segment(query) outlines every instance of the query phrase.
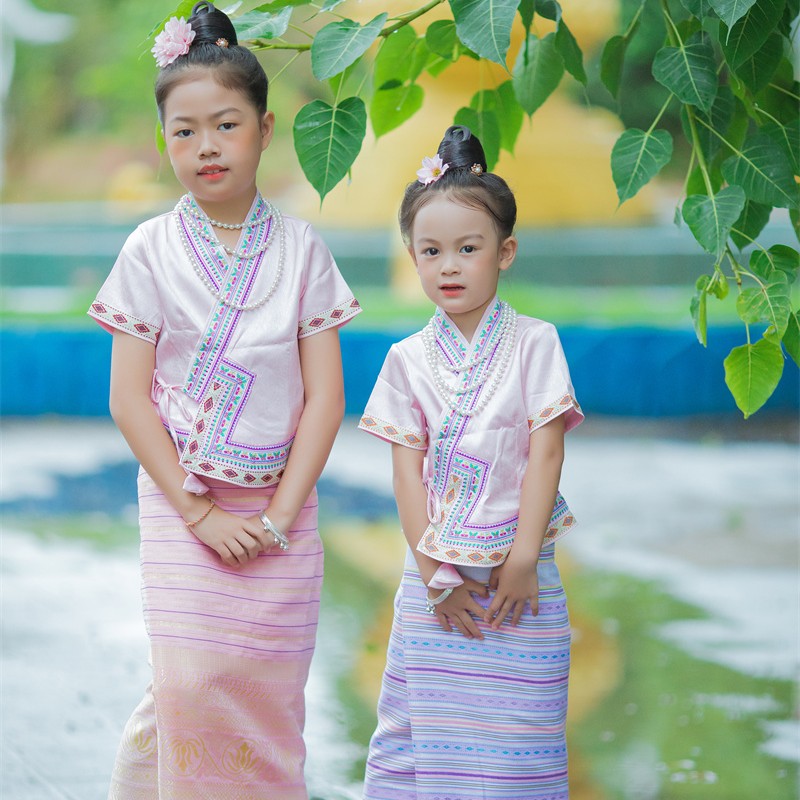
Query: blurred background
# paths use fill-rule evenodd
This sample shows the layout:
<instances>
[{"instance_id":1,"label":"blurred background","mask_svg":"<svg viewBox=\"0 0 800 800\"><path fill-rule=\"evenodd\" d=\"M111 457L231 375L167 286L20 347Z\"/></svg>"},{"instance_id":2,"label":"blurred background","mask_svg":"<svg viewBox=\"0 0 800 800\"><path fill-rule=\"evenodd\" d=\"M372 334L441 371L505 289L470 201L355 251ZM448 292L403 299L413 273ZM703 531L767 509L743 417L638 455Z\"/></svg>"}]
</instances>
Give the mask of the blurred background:
<instances>
[{"instance_id":1,"label":"blurred background","mask_svg":"<svg viewBox=\"0 0 800 800\"><path fill-rule=\"evenodd\" d=\"M714 263L673 220L684 175L668 171L618 210L608 157L622 126L613 100L597 82L580 91L567 81L523 127L514 157L503 154L496 170L507 178L518 196L520 257L501 283L501 295L522 312L557 324L587 422L570 437L562 488L581 523L559 548L575 633L570 718L571 777L574 800L736 800L797 798L800 745L796 684L798 657L798 379L790 367L766 407L744 422L724 384L722 358L745 337L732 312L709 304L709 347L698 345L688 313L695 279ZM107 414L110 338L84 315L126 237L142 219L171 208L182 192L157 148L150 30L173 9L162 0L3 1L0 7L2 142L0 226L0 410L2 414L2 636L1 795L16 800L103 798L119 733L147 681L147 649L138 600L135 465ZM394 222L402 190L481 79L480 65L459 63L426 84L423 112L377 142L369 133L350 177L322 204L303 178L291 143L293 114L312 97L325 96L303 57L282 73L288 56L265 54L278 127L262 163L259 186L284 212L310 219L320 230L366 311L342 331L348 415L320 487L327 562L320 641L309 689L309 787L318 799L358 798L403 552L391 492L389 448L353 430L390 343L423 326L431 312L400 243ZM664 100L646 68L664 33L646 9L622 89L626 125L648 124ZM572 0L561 5L589 63L596 63L602 43L616 31L627 0ZM764 245L793 241L788 220L776 213L761 240ZM350 0L337 10L365 22L389 4ZM379 541L386 559L366 564L358 555L365 540Z\"/></svg>"}]
</instances>

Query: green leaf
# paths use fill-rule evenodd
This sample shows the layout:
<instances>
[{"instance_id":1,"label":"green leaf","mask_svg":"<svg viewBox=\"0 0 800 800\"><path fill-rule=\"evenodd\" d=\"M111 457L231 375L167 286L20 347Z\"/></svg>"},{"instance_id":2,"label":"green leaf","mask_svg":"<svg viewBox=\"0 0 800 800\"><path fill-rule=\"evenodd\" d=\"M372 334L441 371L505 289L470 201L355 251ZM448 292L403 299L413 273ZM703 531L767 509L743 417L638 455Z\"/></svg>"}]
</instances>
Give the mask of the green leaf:
<instances>
[{"instance_id":1,"label":"green leaf","mask_svg":"<svg viewBox=\"0 0 800 800\"><path fill-rule=\"evenodd\" d=\"M560 4L554 0L535 0L535 12L541 16L552 21L559 22L562 17L562 10Z\"/></svg>"},{"instance_id":2,"label":"green leaf","mask_svg":"<svg viewBox=\"0 0 800 800\"><path fill-rule=\"evenodd\" d=\"M360 58L377 38L388 15L383 12L364 26L348 19L328 24L317 33L311 46L311 62L313 74L317 80L324 80L341 72Z\"/></svg>"},{"instance_id":3,"label":"green leaf","mask_svg":"<svg viewBox=\"0 0 800 800\"><path fill-rule=\"evenodd\" d=\"M264 12L272 14L276 12L280 12L289 7L298 7L308 5L310 4L311 0L275 0L271 2L264 3L252 9L252 11L260 12ZM231 10L225 13L232 14Z\"/></svg>"},{"instance_id":4,"label":"green leaf","mask_svg":"<svg viewBox=\"0 0 800 800\"><path fill-rule=\"evenodd\" d=\"M483 147L488 169L492 171L499 157L501 136L499 123L495 112L491 110L479 111L473 108L463 107L457 111L453 122L458 125L465 125L477 136Z\"/></svg>"},{"instance_id":5,"label":"green leaf","mask_svg":"<svg viewBox=\"0 0 800 800\"><path fill-rule=\"evenodd\" d=\"M469 107L479 112L490 111L494 113L500 129L500 138L499 147L513 154L515 143L524 119L524 113L514 97L512 81L506 81L495 90L483 90L475 94L470 101Z\"/></svg>"},{"instance_id":6,"label":"green leaf","mask_svg":"<svg viewBox=\"0 0 800 800\"><path fill-rule=\"evenodd\" d=\"M564 62L555 45L555 33L550 33L541 40L532 34L528 39L525 47L520 49L513 71L513 87L518 103L527 114L532 115L545 101L557 87L564 72Z\"/></svg>"},{"instance_id":7,"label":"green leaf","mask_svg":"<svg viewBox=\"0 0 800 800\"><path fill-rule=\"evenodd\" d=\"M748 288L741 291L736 302L736 308L739 316L745 323L750 324L765 322L772 326L779 337L785 332L791 310L788 281L785 273L775 270L771 282L752 288Z\"/></svg>"},{"instance_id":8,"label":"green leaf","mask_svg":"<svg viewBox=\"0 0 800 800\"><path fill-rule=\"evenodd\" d=\"M416 84L409 84L381 90L374 93L370 107L370 118L376 139L396 128L419 111L423 104L424 94L423 88Z\"/></svg>"},{"instance_id":9,"label":"green leaf","mask_svg":"<svg viewBox=\"0 0 800 800\"><path fill-rule=\"evenodd\" d=\"M723 22L729 27L742 17L757 0L708 0L711 6Z\"/></svg>"},{"instance_id":10,"label":"green leaf","mask_svg":"<svg viewBox=\"0 0 800 800\"><path fill-rule=\"evenodd\" d=\"M332 106L321 100L315 100L300 109L295 118L293 127L294 143L301 167L308 180L319 194L321 200L348 172L359 152L366 132L366 111L363 101L356 97L348 97L337 106Z\"/></svg>"},{"instance_id":11,"label":"green leaf","mask_svg":"<svg viewBox=\"0 0 800 800\"><path fill-rule=\"evenodd\" d=\"M789 318L786 330L782 338L783 344L787 352L799 368L800 366L800 320L798 317L798 312L793 312Z\"/></svg>"},{"instance_id":12,"label":"green leaf","mask_svg":"<svg viewBox=\"0 0 800 800\"><path fill-rule=\"evenodd\" d=\"M783 369L783 357L780 346L770 339L763 338L754 344L747 344L734 348L724 360L725 381L738 407L747 418L761 408L774 391L780 380Z\"/></svg>"},{"instance_id":13,"label":"green leaf","mask_svg":"<svg viewBox=\"0 0 800 800\"><path fill-rule=\"evenodd\" d=\"M322 6L322 11L327 12L331 11L346 0L325 0Z\"/></svg>"},{"instance_id":14,"label":"green leaf","mask_svg":"<svg viewBox=\"0 0 800 800\"><path fill-rule=\"evenodd\" d=\"M700 108L706 111L710 110L717 92L717 73L713 49L707 35L701 32L694 35L676 47L665 47L658 51L653 59L652 74L656 81L672 92L683 102Z\"/></svg>"},{"instance_id":15,"label":"green leaf","mask_svg":"<svg viewBox=\"0 0 800 800\"><path fill-rule=\"evenodd\" d=\"M427 30L425 36L425 40L428 47L432 52L450 61L454 61L459 57L460 51L460 42L457 35L455 23L451 20L437 20L430 25Z\"/></svg>"},{"instance_id":16,"label":"green leaf","mask_svg":"<svg viewBox=\"0 0 800 800\"><path fill-rule=\"evenodd\" d=\"M790 163L791 169L794 175L800 174L800 117L796 117L791 121L783 126L771 121L762 126L761 131L769 136L782 148Z\"/></svg>"},{"instance_id":17,"label":"green leaf","mask_svg":"<svg viewBox=\"0 0 800 800\"><path fill-rule=\"evenodd\" d=\"M719 89L709 113L693 108L690 110L701 123L695 126L699 143L706 161L711 162L721 146L719 137L706 126L710 127L719 134L724 136L732 120L735 106L735 98L728 86L722 85ZM689 107L681 106L681 123L687 141L692 142L692 135L691 126L688 119L690 111Z\"/></svg>"},{"instance_id":18,"label":"green leaf","mask_svg":"<svg viewBox=\"0 0 800 800\"><path fill-rule=\"evenodd\" d=\"M728 186L712 196L694 195L687 197L683 204L682 216L696 239L705 250L719 259L724 251L731 227L743 210L746 200L744 191L738 186Z\"/></svg>"},{"instance_id":19,"label":"green leaf","mask_svg":"<svg viewBox=\"0 0 800 800\"><path fill-rule=\"evenodd\" d=\"M785 4L785 0L758 0L747 11L732 27L727 28L723 27L720 32L721 46L728 65L735 71L758 51L765 43L780 21Z\"/></svg>"},{"instance_id":20,"label":"green leaf","mask_svg":"<svg viewBox=\"0 0 800 800\"><path fill-rule=\"evenodd\" d=\"M510 33L520 0L449 0L459 39L465 45L481 57L505 66L507 53L510 43Z\"/></svg>"},{"instance_id":21,"label":"green leaf","mask_svg":"<svg viewBox=\"0 0 800 800\"><path fill-rule=\"evenodd\" d=\"M710 0L681 0L682 6L695 17L701 20L709 16L713 11L713 10Z\"/></svg>"},{"instance_id":22,"label":"green leaf","mask_svg":"<svg viewBox=\"0 0 800 800\"><path fill-rule=\"evenodd\" d=\"M373 71L373 80L375 88L380 89L390 82L395 81L401 84L417 77L418 73L412 77L412 71L416 68L415 55L417 47L417 37L411 26L404 26L385 38L381 45L374 62Z\"/></svg>"},{"instance_id":23,"label":"green leaf","mask_svg":"<svg viewBox=\"0 0 800 800\"><path fill-rule=\"evenodd\" d=\"M707 346L707 288L711 279L706 275L699 277L696 283L696 292L691 301L690 306L690 310L694 329L699 342L705 347Z\"/></svg>"},{"instance_id":24,"label":"green leaf","mask_svg":"<svg viewBox=\"0 0 800 800\"><path fill-rule=\"evenodd\" d=\"M779 33L773 32L760 49L736 68L735 74L754 94L766 87L775 73L783 55L783 38Z\"/></svg>"},{"instance_id":25,"label":"green leaf","mask_svg":"<svg viewBox=\"0 0 800 800\"><path fill-rule=\"evenodd\" d=\"M722 163L721 167L723 175L729 184L741 185L749 199L762 204L779 207L796 207L798 203L798 188L795 182L789 161L780 146L767 134L758 133L747 139L739 152Z\"/></svg>"},{"instance_id":26,"label":"green leaf","mask_svg":"<svg viewBox=\"0 0 800 800\"><path fill-rule=\"evenodd\" d=\"M254 10L232 20L239 41L247 41L260 39L269 40L282 36L288 28L293 9L288 7L277 13L271 13L258 10Z\"/></svg>"},{"instance_id":27,"label":"green leaf","mask_svg":"<svg viewBox=\"0 0 800 800\"><path fill-rule=\"evenodd\" d=\"M769 220L772 208L747 199L744 209L732 227L731 238L741 250L751 244L761 232Z\"/></svg>"},{"instance_id":28,"label":"green leaf","mask_svg":"<svg viewBox=\"0 0 800 800\"><path fill-rule=\"evenodd\" d=\"M612 150L611 159L612 176L615 183L620 205L632 197L660 171L671 160L673 143L671 135L665 130L658 129L648 132L633 128L625 131L616 142Z\"/></svg>"},{"instance_id":29,"label":"green leaf","mask_svg":"<svg viewBox=\"0 0 800 800\"><path fill-rule=\"evenodd\" d=\"M766 250L754 250L751 254L749 262L750 270L758 276L768 281L774 280L776 273L785 274L790 284L795 281L800 265L800 254L790 246L777 244Z\"/></svg>"},{"instance_id":30,"label":"green leaf","mask_svg":"<svg viewBox=\"0 0 800 800\"><path fill-rule=\"evenodd\" d=\"M555 36L555 45L563 60L566 70L577 80L586 87L588 82L588 78L583 65L583 54L576 40L564 21L561 19L558 24Z\"/></svg>"},{"instance_id":31,"label":"green leaf","mask_svg":"<svg viewBox=\"0 0 800 800\"><path fill-rule=\"evenodd\" d=\"M519 4L518 9L522 23L526 33L526 37L529 35L533 20L535 7L535 0L522 0Z\"/></svg>"},{"instance_id":32,"label":"green leaf","mask_svg":"<svg viewBox=\"0 0 800 800\"><path fill-rule=\"evenodd\" d=\"M601 56L600 67L600 76L601 80L613 97L617 97L621 81L625 55L629 41L625 36L617 35L612 37L606 42Z\"/></svg>"},{"instance_id":33,"label":"green leaf","mask_svg":"<svg viewBox=\"0 0 800 800\"><path fill-rule=\"evenodd\" d=\"M153 37L161 32L168 21L173 17L183 18L187 21L191 15L193 8L197 0L181 0L174 11L160 21L150 32L148 38Z\"/></svg>"}]
</instances>

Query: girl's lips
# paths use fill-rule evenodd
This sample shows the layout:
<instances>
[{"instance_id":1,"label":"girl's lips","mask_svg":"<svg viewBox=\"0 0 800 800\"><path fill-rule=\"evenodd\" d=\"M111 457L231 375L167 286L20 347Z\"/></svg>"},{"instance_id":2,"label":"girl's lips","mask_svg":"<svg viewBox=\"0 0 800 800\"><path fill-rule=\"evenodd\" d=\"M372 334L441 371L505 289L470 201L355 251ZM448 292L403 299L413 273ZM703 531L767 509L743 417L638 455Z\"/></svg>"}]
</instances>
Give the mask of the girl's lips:
<instances>
[{"instance_id":1,"label":"girl's lips","mask_svg":"<svg viewBox=\"0 0 800 800\"><path fill-rule=\"evenodd\" d=\"M440 287L440 291L447 296L454 296L460 293L464 290L464 287L460 285L445 285Z\"/></svg>"},{"instance_id":2,"label":"girl's lips","mask_svg":"<svg viewBox=\"0 0 800 800\"><path fill-rule=\"evenodd\" d=\"M202 168L198 173L198 176L202 179L209 181L213 181L218 180L226 174L227 169L216 165L211 165Z\"/></svg>"}]
</instances>

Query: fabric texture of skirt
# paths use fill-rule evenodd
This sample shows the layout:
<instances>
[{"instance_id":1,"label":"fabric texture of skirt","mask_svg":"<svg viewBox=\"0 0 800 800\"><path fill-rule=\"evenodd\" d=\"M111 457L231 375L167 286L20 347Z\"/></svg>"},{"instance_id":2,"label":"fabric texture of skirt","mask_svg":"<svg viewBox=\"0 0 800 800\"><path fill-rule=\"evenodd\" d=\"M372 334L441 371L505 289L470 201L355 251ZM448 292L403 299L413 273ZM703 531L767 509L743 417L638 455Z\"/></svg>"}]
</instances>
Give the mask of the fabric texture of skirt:
<instances>
[{"instance_id":1,"label":"fabric texture of skirt","mask_svg":"<svg viewBox=\"0 0 800 800\"><path fill-rule=\"evenodd\" d=\"M378 710L378 725L369 747L364 800L568 800L568 789L565 729L570 652L570 631L566 602L552 547L543 549L538 567L540 608L535 618L528 607L516 628L506 622L495 632L479 621L484 640L466 639L459 631L445 632L425 607L426 588L415 567L407 566L395 603L395 612ZM485 608L491 599L476 598Z\"/></svg>"},{"instance_id":2,"label":"fabric texture of skirt","mask_svg":"<svg viewBox=\"0 0 800 800\"><path fill-rule=\"evenodd\" d=\"M305 716L304 691L315 643L323 565L322 545L318 535L316 492L311 496L288 535L292 545L287 553L275 548L239 569L229 568L189 530L147 473L139 472L142 590L145 623L151 646L152 684L125 727L111 782L109 800L305 800L303 727ZM275 488L250 489L209 480L211 497L224 509L247 517L268 506Z\"/></svg>"}]
</instances>

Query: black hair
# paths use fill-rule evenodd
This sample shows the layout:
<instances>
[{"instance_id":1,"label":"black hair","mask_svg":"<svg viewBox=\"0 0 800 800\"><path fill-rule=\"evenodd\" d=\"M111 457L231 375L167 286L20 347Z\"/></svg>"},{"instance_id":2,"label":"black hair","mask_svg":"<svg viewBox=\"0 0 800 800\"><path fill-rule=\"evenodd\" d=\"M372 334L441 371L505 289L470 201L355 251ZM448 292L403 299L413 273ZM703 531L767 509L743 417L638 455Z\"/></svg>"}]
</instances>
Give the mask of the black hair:
<instances>
[{"instance_id":1,"label":"black hair","mask_svg":"<svg viewBox=\"0 0 800 800\"><path fill-rule=\"evenodd\" d=\"M263 68L251 50L239 45L235 29L229 17L209 2L203 1L195 4L188 21L196 35L187 53L160 70L155 86L155 95L160 119L163 123L164 104L171 90L186 79L186 71L192 68L202 68L213 70L214 79L225 88L240 91L252 103L261 118L267 110L268 79Z\"/></svg>"},{"instance_id":2,"label":"black hair","mask_svg":"<svg viewBox=\"0 0 800 800\"><path fill-rule=\"evenodd\" d=\"M484 151L479 139L465 126L451 126L446 131L437 152L448 168L436 181L425 185L418 181L409 184L406 188L398 217L401 233L406 245L410 244L414 219L419 210L438 193L448 194L456 202L468 207L486 211L492 218L501 241L512 235L516 221L517 208L513 193L504 179L488 171Z\"/></svg>"}]
</instances>

